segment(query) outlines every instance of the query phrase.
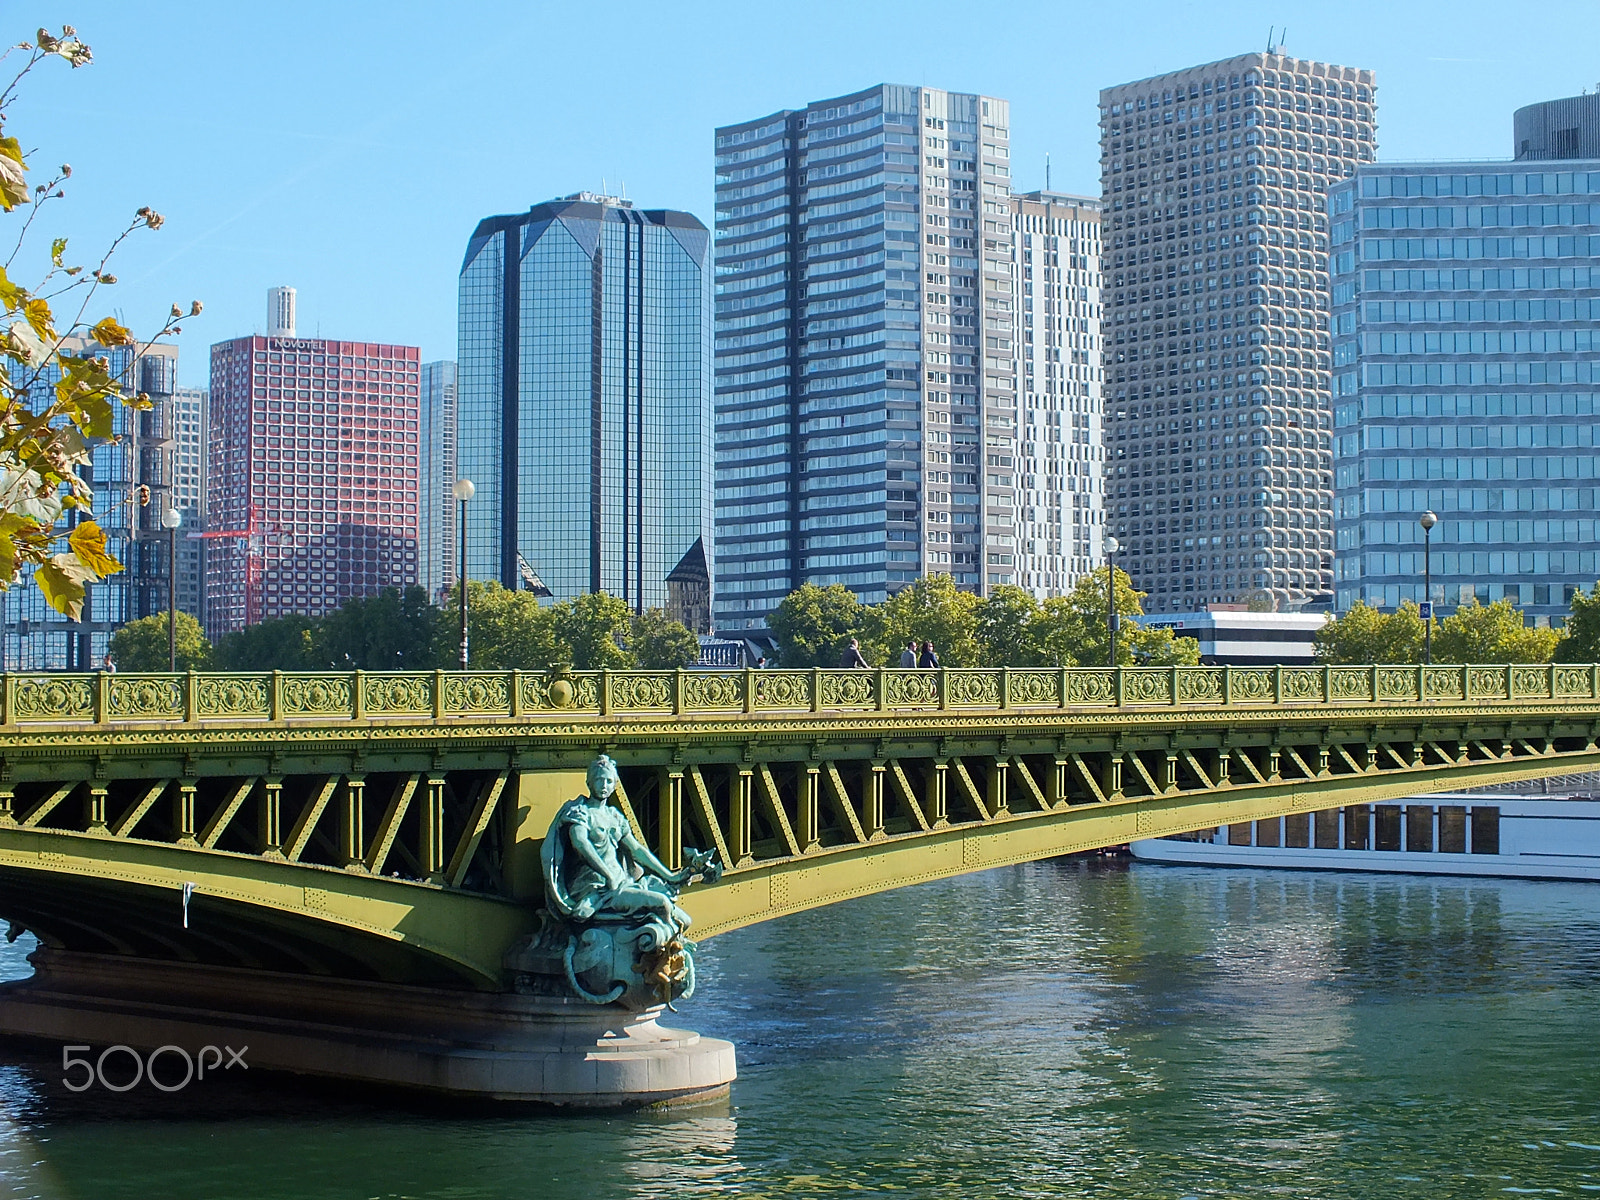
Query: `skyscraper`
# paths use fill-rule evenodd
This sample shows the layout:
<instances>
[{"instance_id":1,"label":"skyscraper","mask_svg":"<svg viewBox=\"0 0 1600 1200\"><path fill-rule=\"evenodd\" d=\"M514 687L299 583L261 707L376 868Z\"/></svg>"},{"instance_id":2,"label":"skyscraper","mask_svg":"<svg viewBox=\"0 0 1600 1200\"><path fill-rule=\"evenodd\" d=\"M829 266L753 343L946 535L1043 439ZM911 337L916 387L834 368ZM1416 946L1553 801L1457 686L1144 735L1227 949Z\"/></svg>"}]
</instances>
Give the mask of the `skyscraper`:
<instances>
[{"instance_id":1,"label":"skyscraper","mask_svg":"<svg viewBox=\"0 0 1600 1200\"><path fill-rule=\"evenodd\" d=\"M1288 607L1332 592L1332 481L1326 189L1375 156L1375 85L1373 72L1296 59L1275 52L1249 54L1101 91L1102 175L1105 209L1108 523L1125 548L1120 560L1154 612L1195 610L1208 603L1260 597Z\"/></svg>"},{"instance_id":2,"label":"skyscraper","mask_svg":"<svg viewBox=\"0 0 1600 1200\"><path fill-rule=\"evenodd\" d=\"M865 602L879 601L927 572L946 572L975 593L1016 578L1014 347L1008 103L991 97L896 85L880 86L717 129L717 540L714 610L718 630L755 630L789 591L806 582L846 584Z\"/></svg>"},{"instance_id":3,"label":"skyscraper","mask_svg":"<svg viewBox=\"0 0 1600 1200\"><path fill-rule=\"evenodd\" d=\"M92 670L101 664L115 630L129 621L166 610L170 577L166 536L159 519L171 501L173 457L172 424L178 346L170 344L106 347L76 336L65 339L60 351L67 357L104 357L126 397L142 392L150 397L151 407L143 411L113 403L113 438L96 444L82 474L94 491L94 513L68 512L60 525L63 530L90 515L107 534L107 549L125 569L88 586L80 622L70 621L47 604L26 570L24 579L4 597L2 632L5 662L14 669ZM52 401L61 370L53 365L40 371L29 389L37 412ZM140 487L149 488L148 503L140 504Z\"/></svg>"},{"instance_id":4,"label":"skyscraper","mask_svg":"<svg viewBox=\"0 0 1600 1200\"><path fill-rule=\"evenodd\" d=\"M1100 200L1040 190L1011 198L1016 292L1017 440L1017 583L1040 597L1064 594L1103 557L1103 421L1101 348Z\"/></svg>"},{"instance_id":5,"label":"skyscraper","mask_svg":"<svg viewBox=\"0 0 1600 1200\"><path fill-rule=\"evenodd\" d=\"M525 561L559 600L602 590L625 599L636 610L665 605L668 576L709 532L711 505L711 405L709 233L693 215L669 210L642 210L618 198L581 193L513 215L486 218L472 234L460 274L457 428L459 474L476 485L465 529L470 576L518 588Z\"/></svg>"},{"instance_id":6,"label":"skyscraper","mask_svg":"<svg viewBox=\"0 0 1600 1200\"><path fill-rule=\"evenodd\" d=\"M187 536L203 532L206 492L207 428L209 395L205 388L176 388L171 401L172 485L170 504L180 513L182 520L177 537L177 606L181 610L204 620L204 540Z\"/></svg>"},{"instance_id":7,"label":"skyscraper","mask_svg":"<svg viewBox=\"0 0 1600 1200\"><path fill-rule=\"evenodd\" d=\"M413 346L272 336L239 338L212 346L207 487L206 622L213 638L265 618L294 613L317 616L351 599L418 582L419 349Z\"/></svg>"},{"instance_id":8,"label":"skyscraper","mask_svg":"<svg viewBox=\"0 0 1600 1200\"><path fill-rule=\"evenodd\" d=\"M419 510L420 583L436 603L453 587L458 573L457 512L452 492L457 476L457 366L452 360L423 364L421 372Z\"/></svg>"},{"instance_id":9,"label":"skyscraper","mask_svg":"<svg viewBox=\"0 0 1600 1200\"><path fill-rule=\"evenodd\" d=\"M1417 516L1431 508L1440 518L1431 535L1432 601L1451 608L1475 598L1484 604L1510 597L1539 623L1562 622L1573 591L1599 579L1600 452L1595 449L1600 384L1600 161L1522 162L1389 164L1364 167L1331 192L1335 387L1337 606L1344 610L1358 600L1384 608L1423 598L1423 535Z\"/></svg>"}]
</instances>

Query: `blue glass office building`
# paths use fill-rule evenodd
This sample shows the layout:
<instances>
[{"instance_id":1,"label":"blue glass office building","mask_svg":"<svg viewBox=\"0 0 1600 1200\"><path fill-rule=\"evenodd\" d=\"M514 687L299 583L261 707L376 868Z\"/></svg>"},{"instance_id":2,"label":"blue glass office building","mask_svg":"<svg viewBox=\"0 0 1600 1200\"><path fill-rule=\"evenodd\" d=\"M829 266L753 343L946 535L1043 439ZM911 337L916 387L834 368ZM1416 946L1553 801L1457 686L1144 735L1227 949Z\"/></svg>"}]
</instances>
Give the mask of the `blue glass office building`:
<instances>
[{"instance_id":1,"label":"blue glass office building","mask_svg":"<svg viewBox=\"0 0 1600 1200\"><path fill-rule=\"evenodd\" d=\"M460 274L457 411L458 471L476 484L466 531L469 575L517 587L523 559L559 600L600 590L626 599L635 610L666 605L666 578L699 539L711 545L711 340L708 230L684 212L636 209L627 201L585 193L482 221L471 238Z\"/></svg>"},{"instance_id":2,"label":"blue glass office building","mask_svg":"<svg viewBox=\"0 0 1600 1200\"><path fill-rule=\"evenodd\" d=\"M1335 412L1336 604L1342 611L1358 600L1388 608L1423 597L1423 539L1417 515L1430 508L1441 518L1432 538L1433 599L1450 609L1472 596L1485 603L1509 596L1539 623L1564 617L1572 589L1600 578L1596 517L1600 504L1600 452L1596 448L1600 389L1600 162L1370 165L1330 191Z\"/></svg>"},{"instance_id":3,"label":"blue glass office building","mask_svg":"<svg viewBox=\"0 0 1600 1200\"><path fill-rule=\"evenodd\" d=\"M803 583L844 584L867 603L879 602L925 573L945 573L974 593L1017 580L1015 340L1008 103L1001 99L920 87L879 85L716 130L716 267L717 553L714 610L719 631L759 631L783 597Z\"/></svg>"}]
</instances>

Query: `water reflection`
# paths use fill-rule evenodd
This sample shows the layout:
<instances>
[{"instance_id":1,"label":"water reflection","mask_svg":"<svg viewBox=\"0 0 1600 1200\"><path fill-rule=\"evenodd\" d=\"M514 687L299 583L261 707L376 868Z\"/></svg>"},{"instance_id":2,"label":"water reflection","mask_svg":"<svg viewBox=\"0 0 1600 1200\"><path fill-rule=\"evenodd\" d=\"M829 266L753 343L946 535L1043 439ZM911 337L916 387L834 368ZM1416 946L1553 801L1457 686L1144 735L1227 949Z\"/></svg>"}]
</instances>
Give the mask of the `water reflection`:
<instances>
[{"instance_id":1,"label":"water reflection","mask_svg":"<svg viewBox=\"0 0 1600 1200\"><path fill-rule=\"evenodd\" d=\"M552 1197L809 1196L850 1189L911 1195L1320 1196L1489 1194L1512 1188L1600 1188L1600 1056L1591 1033L1600 1017L1600 890L1587 885L1047 863L913 888L740 931L703 945L703 989L683 1023L737 1041L742 1072L730 1107L619 1117L523 1116L412 1102L390 1109L361 1094L256 1075L176 1095L69 1096L47 1051L7 1050L0 1071L0 1185L15 1197L90 1198ZM0 950L0 971L20 969L19 949Z\"/></svg>"}]
</instances>

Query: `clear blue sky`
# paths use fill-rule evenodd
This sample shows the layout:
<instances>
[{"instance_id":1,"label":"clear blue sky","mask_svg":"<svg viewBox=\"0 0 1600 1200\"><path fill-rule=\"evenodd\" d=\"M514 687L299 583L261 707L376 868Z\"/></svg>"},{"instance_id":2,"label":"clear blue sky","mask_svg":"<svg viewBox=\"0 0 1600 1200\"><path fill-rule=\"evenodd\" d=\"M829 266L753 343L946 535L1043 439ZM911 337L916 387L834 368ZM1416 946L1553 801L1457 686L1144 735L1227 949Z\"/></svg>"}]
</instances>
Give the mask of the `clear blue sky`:
<instances>
[{"instance_id":1,"label":"clear blue sky","mask_svg":"<svg viewBox=\"0 0 1600 1200\"><path fill-rule=\"evenodd\" d=\"M206 314L183 333L182 382L204 384L210 343L261 329L269 285L297 286L302 333L420 344L425 359L455 356L456 271L476 220L606 182L645 207L685 208L711 224L712 128L886 80L986 93L1011 99L1014 183L1025 189L1041 186L1048 151L1056 189L1098 192L1096 97L1100 87L1264 47L1270 26L1287 26L1286 53L1378 71L1381 159L1507 157L1514 107L1595 87L1600 77L1600 8L1594 1L1410 3L1199 3L1159 0L1123 4L1038 0L997 4L815 0L805 5L664 3L547 4L532 0L245 2L236 0L6 4L7 42L69 20L94 49L96 64L75 73L53 62L8 113L7 131L40 151L40 165L73 164L72 195L41 226L69 237L82 258L142 203L169 218L163 231L138 238L117 266L116 306L136 328L148 329L172 301L205 300Z\"/></svg>"}]
</instances>

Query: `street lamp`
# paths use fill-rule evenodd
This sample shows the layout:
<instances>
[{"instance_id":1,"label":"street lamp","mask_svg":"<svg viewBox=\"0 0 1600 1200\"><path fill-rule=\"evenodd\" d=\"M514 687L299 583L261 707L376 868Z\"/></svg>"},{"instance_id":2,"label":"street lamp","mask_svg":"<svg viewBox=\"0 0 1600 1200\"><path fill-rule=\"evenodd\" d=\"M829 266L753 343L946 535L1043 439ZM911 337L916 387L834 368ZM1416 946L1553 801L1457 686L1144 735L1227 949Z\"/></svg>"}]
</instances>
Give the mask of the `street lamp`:
<instances>
[{"instance_id":1,"label":"street lamp","mask_svg":"<svg viewBox=\"0 0 1600 1200\"><path fill-rule=\"evenodd\" d=\"M1108 666L1112 668L1116 667L1117 639L1119 620L1115 598L1115 575L1114 556L1120 548L1118 540L1112 536L1107 536L1104 541L1108 571Z\"/></svg>"},{"instance_id":2,"label":"street lamp","mask_svg":"<svg viewBox=\"0 0 1600 1200\"><path fill-rule=\"evenodd\" d=\"M177 533L182 521L181 513L177 509L169 507L162 513L161 524L168 531L169 551L169 603L168 607L169 629L169 672L176 672L176 643L175 622L177 607L176 603L177 559L176 555Z\"/></svg>"},{"instance_id":3,"label":"street lamp","mask_svg":"<svg viewBox=\"0 0 1600 1200\"><path fill-rule=\"evenodd\" d=\"M1423 602L1419 607L1424 623L1424 663L1431 666L1431 635L1432 613L1431 586L1431 531L1438 521L1437 515L1432 510L1426 510L1419 518L1419 522L1424 532L1425 543L1424 562L1424 571L1425 581Z\"/></svg>"},{"instance_id":4,"label":"street lamp","mask_svg":"<svg viewBox=\"0 0 1600 1200\"><path fill-rule=\"evenodd\" d=\"M475 486L470 479L457 479L453 487L453 496L459 503L458 538L460 550L458 575L460 630L459 666L462 671L468 670L469 658L467 573L467 505L475 493Z\"/></svg>"}]
</instances>

